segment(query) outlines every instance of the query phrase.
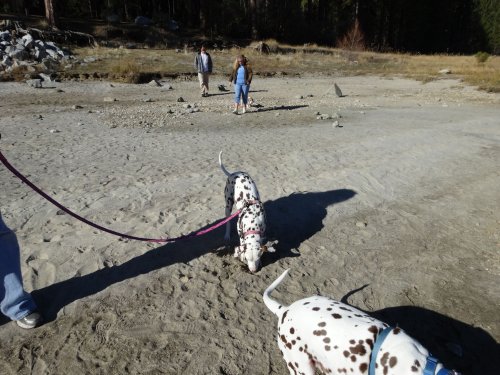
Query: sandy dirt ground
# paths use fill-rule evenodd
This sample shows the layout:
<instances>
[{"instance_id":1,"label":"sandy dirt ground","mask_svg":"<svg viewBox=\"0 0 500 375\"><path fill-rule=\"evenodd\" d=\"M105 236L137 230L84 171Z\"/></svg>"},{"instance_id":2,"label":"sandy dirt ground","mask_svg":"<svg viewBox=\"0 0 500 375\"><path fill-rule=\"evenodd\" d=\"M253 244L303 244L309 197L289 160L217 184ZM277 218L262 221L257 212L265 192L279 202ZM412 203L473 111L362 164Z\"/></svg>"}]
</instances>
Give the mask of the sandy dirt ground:
<instances>
[{"instance_id":1,"label":"sandy dirt ground","mask_svg":"<svg viewBox=\"0 0 500 375\"><path fill-rule=\"evenodd\" d=\"M47 321L43 326L26 332L7 320L0 320L0 374L288 374L288 370L276 343L277 319L262 303L262 292L284 269L291 268L290 275L273 295L286 304L315 293L343 300L405 330L449 366L468 374L498 374L500 360L500 95L480 92L452 78L425 83L398 78L360 77L255 77L250 94L255 102L249 114L231 114L232 91L218 91L217 84L226 84L222 77L212 76L211 97L200 98L196 80L162 81L162 86L90 82L54 82L38 90L23 83L0 83L0 149L10 162L46 193L83 217L114 230L137 236L159 238L180 236L215 223L224 216L224 176L216 161L220 150L224 150L224 163L230 171L245 170L255 179L265 205L270 239L277 241L278 252L263 256L263 269L252 275L231 252L236 240L234 224L232 246L225 246L223 227L202 236L163 245L122 239L102 232L72 218L20 182L6 168L0 167L0 203L5 222L16 232L22 250L21 261L26 290L31 291ZM344 97L335 96L334 82L342 89Z\"/></svg>"}]
</instances>

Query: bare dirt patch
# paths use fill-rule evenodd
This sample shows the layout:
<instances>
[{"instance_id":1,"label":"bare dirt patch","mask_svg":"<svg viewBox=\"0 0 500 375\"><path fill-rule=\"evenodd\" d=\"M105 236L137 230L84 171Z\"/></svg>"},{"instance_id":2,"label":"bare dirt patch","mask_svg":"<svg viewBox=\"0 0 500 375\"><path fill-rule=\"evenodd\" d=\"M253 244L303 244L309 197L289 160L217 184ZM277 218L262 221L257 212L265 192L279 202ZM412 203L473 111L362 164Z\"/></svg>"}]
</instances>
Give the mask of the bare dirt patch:
<instances>
[{"instance_id":1,"label":"bare dirt patch","mask_svg":"<svg viewBox=\"0 0 500 375\"><path fill-rule=\"evenodd\" d=\"M261 301L262 290L285 268L291 268L291 276L278 290L275 297L285 303L317 293L339 299L346 295L350 303L408 331L449 366L469 374L495 374L499 366L500 199L498 194L500 155L500 95L481 92L456 80L438 80L424 84L401 78L312 76L269 78L256 77L250 94L256 103L246 115L231 115L232 92L217 91L217 84L227 83L223 74L212 76L211 97L201 99L195 79L164 79L161 87L104 82L57 82L41 90L18 83L0 83L0 146L5 156L31 180L73 210L98 223L131 234L150 237L177 236L203 227L222 217L224 177L217 164L217 153L223 149L228 170L246 169L256 181L265 204L271 236L279 242L277 254L264 257L264 269L251 276L224 246L222 228L202 237L161 246L119 239L95 230L64 214L20 183L5 168L0 169L2 212L7 223L15 229L22 249L22 266L27 290L32 291L48 323L34 331L22 331L10 322L1 321L0 374L89 374L284 374L288 371L276 344L276 320ZM336 97L333 82L340 86L345 97Z\"/></svg>"}]
</instances>

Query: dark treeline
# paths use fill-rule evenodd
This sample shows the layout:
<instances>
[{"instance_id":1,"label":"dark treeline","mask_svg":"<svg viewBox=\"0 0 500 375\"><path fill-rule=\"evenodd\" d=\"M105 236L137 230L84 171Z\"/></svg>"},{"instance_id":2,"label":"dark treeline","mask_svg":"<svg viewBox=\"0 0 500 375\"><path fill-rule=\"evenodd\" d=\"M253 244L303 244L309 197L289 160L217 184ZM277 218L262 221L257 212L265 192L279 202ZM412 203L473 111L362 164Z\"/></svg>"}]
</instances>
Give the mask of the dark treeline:
<instances>
[{"instance_id":1,"label":"dark treeline","mask_svg":"<svg viewBox=\"0 0 500 375\"><path fill-rule=\"evenodd\" d=\"M200 29L208 36L222 35L233 38L252 39L272 39L293 44L316 43L321 45L336 46L358 21L364 48L379 51L404 51L424 53L446 52L451 53L474 53L478 51L500 52L500 0L1 0L0 11L21 14L44 15L50 19L46 9L53 9L54 23L60 17L87 19L105 19L110 15L118 15L122 21L132 21L138 16L149 17L159 24L166 24L166 20L175 20L184 28Z\"/></svg>"}]
</instances>

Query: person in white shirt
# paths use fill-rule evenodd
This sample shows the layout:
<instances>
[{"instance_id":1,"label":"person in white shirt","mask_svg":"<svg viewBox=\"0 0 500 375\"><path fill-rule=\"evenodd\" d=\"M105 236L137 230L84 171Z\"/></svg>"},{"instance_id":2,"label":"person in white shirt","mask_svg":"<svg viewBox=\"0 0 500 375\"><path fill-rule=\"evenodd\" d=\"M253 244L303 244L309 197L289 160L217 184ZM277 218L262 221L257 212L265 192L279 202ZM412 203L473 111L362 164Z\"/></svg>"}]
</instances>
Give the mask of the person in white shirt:
<instances>
[{"instance_id":1,"label":"person in white shirt","mask_svg":"<svg viewBox=\"0 0 500 375\"><path fill-rule=\"evenodd\" d=\"M205 46L201 46L200 51L196 54L194 62L195 69L197 69L200 86L201 94L202 97L208 97L209 85L209 76L212 72L212 60L210 54L206 52Z\"/></svg>"}]
</instances>

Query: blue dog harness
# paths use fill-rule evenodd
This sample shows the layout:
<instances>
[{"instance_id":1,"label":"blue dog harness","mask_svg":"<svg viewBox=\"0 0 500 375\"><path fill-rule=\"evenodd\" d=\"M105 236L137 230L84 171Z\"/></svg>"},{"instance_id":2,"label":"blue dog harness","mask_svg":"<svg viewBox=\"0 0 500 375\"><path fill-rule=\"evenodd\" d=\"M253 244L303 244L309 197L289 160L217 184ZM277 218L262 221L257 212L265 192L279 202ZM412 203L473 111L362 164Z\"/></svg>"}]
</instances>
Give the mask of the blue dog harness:
<instances>
[{"instance_id":1,"label":"blue dog harness","mask_svg":"<svg viewBox=\"0 0 500 375\"><path fill-rule=\"evenodd\" d=\"M368 375L375 375L375 369L376 359L382 345L385 340L389 334L394 328L392 327L386 327L378 336L375 342L370 358L369 372ZM437 365L439 361L434 357L430 353L426 360L426 365L423 372L423 375L451 375L456 373L444 368L435 373Z\"/></svg>"}]
</instances>

